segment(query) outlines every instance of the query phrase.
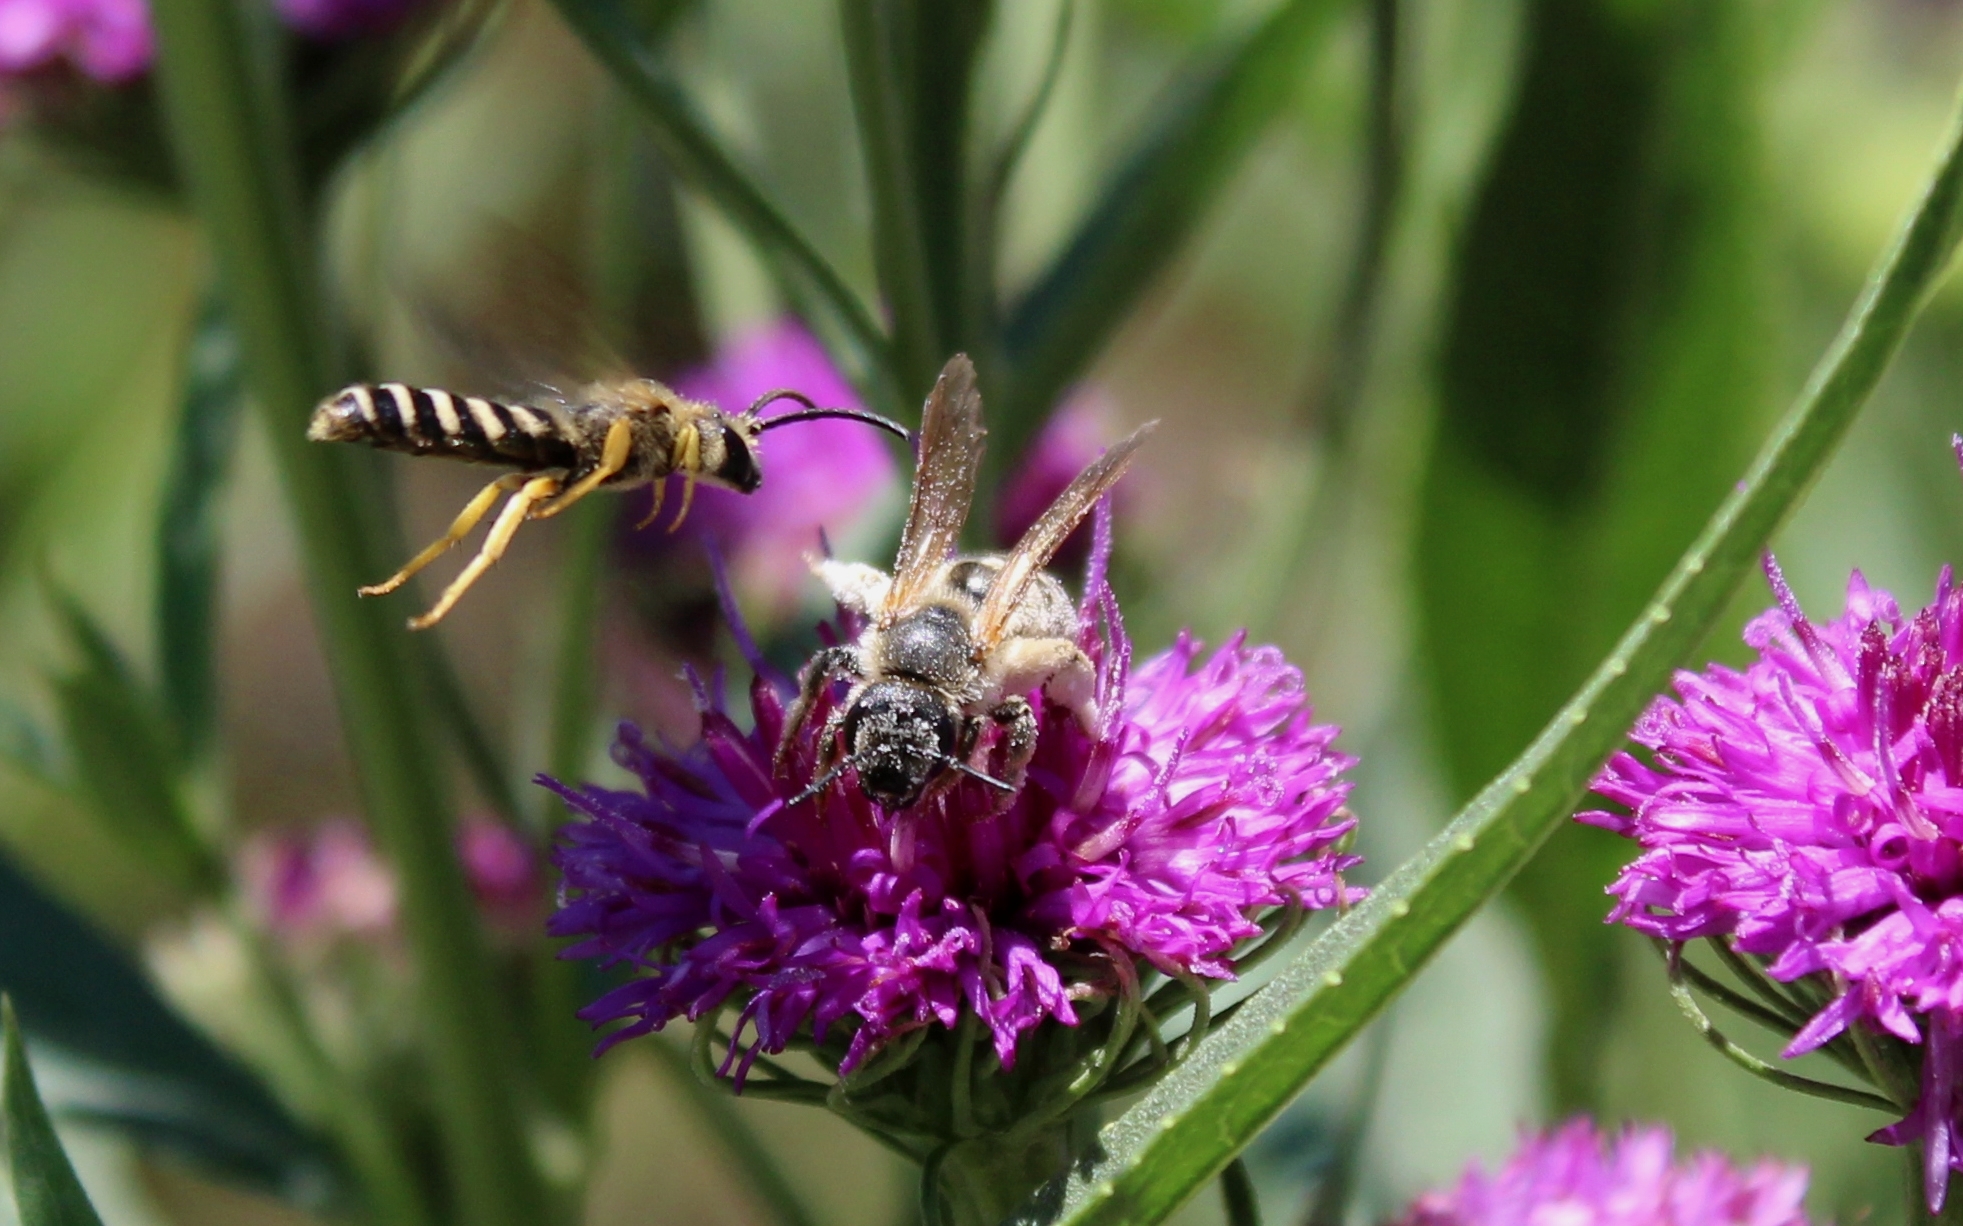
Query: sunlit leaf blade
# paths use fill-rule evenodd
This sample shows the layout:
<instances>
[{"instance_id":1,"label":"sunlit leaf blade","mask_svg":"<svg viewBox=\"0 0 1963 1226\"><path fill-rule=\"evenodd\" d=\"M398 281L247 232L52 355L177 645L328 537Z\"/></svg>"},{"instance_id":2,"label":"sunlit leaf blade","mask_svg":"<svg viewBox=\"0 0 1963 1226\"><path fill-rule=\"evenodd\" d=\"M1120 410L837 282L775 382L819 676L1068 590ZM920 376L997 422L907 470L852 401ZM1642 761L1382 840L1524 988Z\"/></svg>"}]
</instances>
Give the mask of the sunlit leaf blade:
<instances>
[{"instance_id":1,"label":"sunlit leaf blade","mask_svg":"<svg viewBox=\"0 0 1963 1226\"><path fill-rule=\"evenodd\" d=\"M172 1010L128 958L83 920L47 894L6 857L0 856L0 987L12 998L24 1028L54 1045L87 1076L65 1079L58 1107L66 1114L87 1116L118 1127L213 1174L313 1207L324 1207L343 1195L337 1171L320 1141L295 1121L252 1073L225 1054Z\"/></svg>"},{"instance_id":2,"label":"sunlit leaf blade","mask_svg":"<svg viewBox=\"0 0 1963 1226\"><path fill-rule=\"evenodd\" d=\"M1431 842L1306 950L1227 1023L1214 1030L1186 1063L1099 1135L1102 1151L1038 1193L1014 1220L1026 1223L1148 1223L1161 1221L1213 1176L1412 978L1471 914L1493 897L1572 811L1595 771L1676 667L1701 641L1772 534L1811 483L1874 388L1954 251L1963 221L1963 116L1958 116L1926 193L1793 408L1617 647L1520 758L1489 785Z\"/></svg>"},{"instance_id":3,"label":"sunlit leaf blade","mask_svg":"<svg viewBox=\"0 0 1963 1226\"><path fill-rule=\"evenodd\" d=\"M816 296L838 326L827 331L844 339L852 349L841 356L854 379L870 382L877 399L892 405L895 382L886 338L855 293L734 160L714 136L684 90L654 52L628 12L615 0L555 0L557 9L594 56L650 122L657 147L683 181L702 194L803 289Z\"/></svg>"},{"instance_id":4,"label":"sunlit leaf blade","mask_svg":"<svg viewBox=\"0 0 1963 1226\"><path fill-rule=\"evenodd\" d=\"M237 342L216 296L208 296L187 349L179 421L164 488L157 535L158 576L155 612L159 682L163 707L170 718L179 752L186 760L197 757L208 742L215 717L216 691L213 645L219 565L219 504L238 433L242 391Z\"/></svg>"},{"instance_id":5,"label":"sunlit leaf blade","mask_svg":"<svg viewBox=\"0 0 1963 1226\"><path fill-rule=\"evenodd\" d=\"M1756 102L1745 5L1735 0L1637 10L1605 3L1544 0L1529 6L1528 55L1517 100L1461 239L1439 377L1439 421L1422 495L1416 567L1421 649L1442 759L1459 802L1511 761L1613 643L1734 480L1763 426L1770 338L1763 294L1763 227L1754 224L1756 152L1749 117ZM1603 888L1627 856L1625 840L1589 827L1559 829L1510 888L1535 942L1552 1008L1548 1075L1557 1112L1593 1109L1626 930L1601 923Z\"/></svg>"},{"instance_id":6,"label":"sunlit leaf blade","mask_svg":"<svg viewBox=\"0 0 1963 1226\"><path fill-rule=\"evenodd\" d=\"M0 1070L0 1115L4 1117L5 1141L20 1226L101 1226L101 1221L92 1206L58 1138L36 1088L11 1002L0 996L0 1045L4 1045L4 1063Z\"/></svg>"},{"instance_id":7,"label":"sunlit leaf blade","mask_svg":"<svg viewBox=\"0 0 1963 1226\"><path fill-rule=\"evenodd\" d=\"M185 800L169 729L129 664L94 619L68 595L56 595L56 608L80 657L79 665L53 678L52 687L75 783L102 826L181 888L199 892L217 887L223 870L213 862L197 832Z\"/></svg>"},{"instance_id":8,"label":"sunlit leaf blade","mask_svg":"<svg viewBox=\"0 0 1963 1226\"><path fill-rule=\"evenodd\" d=\"M1056 399L1094 358L1160 271L1182 250L1185 240L1267 124L1284 107L1307 68L1308 57L1345 5L1343 0L1285 0L1270 16L1227 46L1214 49L1169 87L1145 128L1059 256L1010 312L1003 341L1009 384L991 400L991 452L999 463L1012 462Z\"/></svg>"}]
</instances>

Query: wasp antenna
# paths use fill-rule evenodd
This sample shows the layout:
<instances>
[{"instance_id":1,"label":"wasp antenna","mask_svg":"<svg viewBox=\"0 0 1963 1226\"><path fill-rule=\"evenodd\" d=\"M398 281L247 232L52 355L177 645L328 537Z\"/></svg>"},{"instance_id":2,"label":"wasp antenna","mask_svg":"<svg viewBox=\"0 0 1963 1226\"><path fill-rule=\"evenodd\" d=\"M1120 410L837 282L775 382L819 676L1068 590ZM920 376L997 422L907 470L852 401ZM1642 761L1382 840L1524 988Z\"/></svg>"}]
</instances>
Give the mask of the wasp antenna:
<instances>
[{"instance_id":1,"label":"wasp antenna","mask_svg":"<svg viewBox=\"0 0 1963 1226\"><path fill-rule=\"evenodd\" d=\"M803 790L785 803L785 807L789 808L814 798L833 782L852 763L849 754L815 780Z\"/></svg>"},{"instance_id":2,"label":"wasp antenna","mask_svg":"<svg viewBox=\"0 0 1963 1226\"><path fill-rule=\"evenodd\" d=\"M964 774L998 790L1008 793L1016 790L1013 785L977 769L949 755L942 758L943 763Z\"/></svg>"},{"instance_id":3,"label":"wasp antenna","mask_svg":"<svg viewBox=\"0 0 1963 1226\"><path fill-rule=\"evenodd\" d=\"M911 443L915 440L913 433L900 424L879 414L859 409L810 407L806 409L762 419L758 431L767 431L786 424L830 418L854 420L885 431ZM803 403L810 405L809 401L800 396L793 396Z\"/></svg>"},{"instance_id":4,"label":"wasp antenna","mask_svg":"<svg viewBox=\"0 0 1963 1226\"><path fill-rule=\"evenodd\" d=\"M815 409L819 407L806 394L788 388L768 391L752 402L747 411L747 415L754 417L758 416L763 408L779 400L792 400L802 405L807 409Z\"/></svg>"}]
</instances>

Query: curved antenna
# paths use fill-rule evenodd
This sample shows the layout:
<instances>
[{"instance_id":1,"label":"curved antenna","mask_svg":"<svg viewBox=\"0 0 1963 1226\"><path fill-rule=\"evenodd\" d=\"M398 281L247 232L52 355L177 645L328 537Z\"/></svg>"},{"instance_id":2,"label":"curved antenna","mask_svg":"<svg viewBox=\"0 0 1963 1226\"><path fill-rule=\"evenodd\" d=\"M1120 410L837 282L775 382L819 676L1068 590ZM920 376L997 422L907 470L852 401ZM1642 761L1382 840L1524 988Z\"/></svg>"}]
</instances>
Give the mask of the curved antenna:
<instances>
[{"instance_id":1,"label":"curved antenna","mask_svg":"<svg viewBox=\"0 0 1963 1226\"><path fill-rule=\"evenodd\" d=\"M796 422L832 418L855 420L886 431L911 443L914 435L903 426L882 415L859 409L819 407L808 396L791 389L778 389L764 394L755 400L746 412L747 417L757 418L764 407L779 400L790 400L804 406L803 410L782 414L759 421L759 432Z\"/></svg>"},{"instance_id":2,"label":"curved antenna","mask_svg":"<svg viewBox=\"0 0 1963 1226\"><path fill-rule=\"evenodd\" d=\"M1008 793L1016 791L1015 787L949 755L943 755L941 760L944 765L996 789Z\"/></svg>"},{"instance_id":3,"label":"curved antenna","mask_svg":"<svg viewBox=\"0 0 1963 1226\"><path fill-rule=\"evenodd\" d=\"M788 809L816 797L835 780L853 763L849 754L813 781L797 795L784 802L784 807Z\"/></svg>"}]
</instances>

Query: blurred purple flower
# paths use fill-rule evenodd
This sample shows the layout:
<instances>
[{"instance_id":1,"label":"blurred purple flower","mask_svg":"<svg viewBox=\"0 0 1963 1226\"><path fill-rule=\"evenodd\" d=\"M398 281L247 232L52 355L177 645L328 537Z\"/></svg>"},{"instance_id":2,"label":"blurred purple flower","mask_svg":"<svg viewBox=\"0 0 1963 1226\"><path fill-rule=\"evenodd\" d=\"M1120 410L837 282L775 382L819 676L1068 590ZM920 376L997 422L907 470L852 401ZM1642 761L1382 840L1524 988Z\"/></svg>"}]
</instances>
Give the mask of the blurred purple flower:
<instances>
[{"instance_id":1,"label":"blurred purple flower","mask_svg":"<svg viewBox=\"0 0 1963 1226\"><path fill-rule=\"evenodd\" d=\"M146 72L153 54L153 37L144 0L0 0L0 75L13 76L46 69L63 60L98 82L116 84L130 80Z\"/></svg>"},{"instance_id":2,"label":"blurred purple flower","mask_svg":"<svg viewBox=\"0 0 1963 1226\"><path fill-rule=\"evenodd\" d=\"M394 938L398 899L394 874L376 853L365 828L354 818L336 817L306 831L262 832L247 840L240 857L244 888L255 910L275 936L295 945L318 948L343 940L369 944ZM515 934L535 926L542 913L542 889L536 861L529 849L509 827L485 815L465 817L455 834L459 857L486 922L499 933Z\"/></svg>"},{"instance_id":3,"label":"blurred purple flower","mask_svg":"<svg viewBox=\"0 0 1963 1226\"><path fill-rule=\"evenodd\" d=\"M660 521L630 534L630 548L664 557L678 538L706 544L723 558L740 589L764 594L778 608L792 603L808 574L804 557L821 549L821 534L842 535L898 482L898 469L881 433L848 420L817 420L770 432L762 448L763 485L750 496L702 485L696 489L693 508L679 531L668 531L682 495L679 477L668 480ZM824 407L864 407L813 336L798 321L788 318L743 334L721 348L713 363L686 372L673 383L679 393L738 412L766 393L786 389L798 391ZM646 516L649 495L631 500L632 524ZM797 409L786 401L765 410L765 415Z\"/></svg>"},{"instance_id":4,"label":"blurred purple flower","mask_svg":"<svg viewBox=\"0 0 1963 1226\"><path fill-rule=\"evenodd\" d=\"M1398 1221L1398 1226L1808 1226L1802 1203L1808 1179L1807 1169L1762 1159L1745 1171L1737 1171L1721 1153L1701 1152L1678 1164L1672 1161L1673 1140L1667 1129L1630 1127L1614 1138L1600 1136L1591 1121L1579 1117L1551 1133L1526 1135L1512 1157L1492 1175L1470 1166L1455 1187L1422 1195Z\"/></svg>"},{"instance_id":5,"label":"blurred purple flower","mask_svg":"<svg viewBox=\"0 0 1963 1226\"><path fill-rule=\"evenodd\" d=\"M154 37L146 0L0 0L0 78L23 76L65 63L91 79L106 84L123 84L146 74L154 57ZM330 41L383 31L397 24L419 0L274 0L284 22L313 40Z\"/></svg>"},{"instance_id":6,"label":"blurred purple flower","mask_svg":"<svg viewBox=\"0 0 1963 1226\"><path fill-rule=\"evenodd\" d=\"M1765 567L1779 605L1748 624L1744 638L1761 656L1742 673L1720 666L1676 675L1677 700L1660 696L1631 732L1653 761L1620 752L1599 774L1593 789L1631 812L1584 812L1579 819L1636 839L1644 850L1610 888L1619 900L1609 918L1674 942L1716 936L1768 961L1767 972L1782 981L1818 974L1838 994L1787 1046L1788 1058L1817 1048L1853 1024L1864 1024L1923 1047L1921 1100L1909 1117L1870 1138L1892 1144L1926 1141L1925 1191L1932 1210L1943 1202L1949 1169L1962 1169L1956 1044L1963 1027L1963 700L1963 592L1944 568L1931 606L1905 619L1891 596L1852 574L1842 617L1820 626L1809 622L1769 556Z\"/></svg>"},{"instance_id":7,"label":"blurred purple flower","mask_svg":"<svg viewBox=\"0 0 1963 1226\"><path fill-rule=\"evenodd\" d=\"M1008 478L996 508L995 538L1004 548L1012 546L1080 472L1096 459L1115 438L1113 404L1103 390L1092 387L1075 392L1053 413ZM1056 556L1059 567L1083 561L1088 545L1088 528L1081 525ZM1114 494L1114 501L1122 511L1128 484Z\"/></svg>"},{"instance_id":8,"label":"blurred purple flower","mask_svg":"<svg viewBox=\"0 0 1963 1226\"><path fill-rule=\"evenodd\" d=\"M772 755L784 721L784 695L761 677L750 686L754 730L742 731L717 696L698 685L703 740L683 753L647 744L636 727L624 724L613 755L641 779L642 790L575 789L542 779L588 819L567 826L556 858L565 875L553 935L583 938L565 953L644 971L581 1012L594 1025L624 1021L601 1045L715 1012L734 996L742 1007L730 1058L739 1081L758 1052L778 1053L807 1023L818 1040L841 1021L854 1028L841 1073L896 1036L936 1024L954 1028L965 1005L987 1025L1003 1067L1012 1066L1020 1036L1047 1018L1075 1026L1074 1000L1117 993L1136 981L1139 959L1163 972L1231 979L1234 947L1263 931L1251 917L1265 907L1324 908L1361 897L1340 875L1357 861L1334 846L1354 825L1342 808L1350 759L1329 748L1338 730L1313 723L1299 673L1275 650L1234 640L1205 657L1190 636L1137 667L1098 566L1082 608L1080 641L1098 665L1099 731L1088 735L1068 712L1043 702L1039 743L1026 786L1002 814L985 786L964 779L908 810L888 813L867 801L847 775L813 801L785 807L813 772L831 693L792 749L785 776L772 776Z\"/></svg>"}]
</instances>

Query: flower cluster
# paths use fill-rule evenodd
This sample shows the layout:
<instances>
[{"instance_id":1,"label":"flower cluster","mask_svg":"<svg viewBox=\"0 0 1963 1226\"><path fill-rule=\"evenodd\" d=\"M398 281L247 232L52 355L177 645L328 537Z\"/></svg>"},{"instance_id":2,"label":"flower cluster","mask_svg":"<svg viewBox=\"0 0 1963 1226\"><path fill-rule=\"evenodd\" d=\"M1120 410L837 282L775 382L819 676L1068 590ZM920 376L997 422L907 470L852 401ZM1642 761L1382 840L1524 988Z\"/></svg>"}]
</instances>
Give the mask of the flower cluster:
<instances>
[{"instance_id":1,"label":"flower cluster","mask_svg":"<svg viewBox=\"0 0 1963 1226\"><path fill-rule=\"evenodd\" d=\"M397 924L397 888L392 872L376 853L365 828L352 818L334 818L307 832L266 832L249 839L240 854L241 876L247 896L266 927L285 943L310 950L346 940L369 944L393 938ZM485 815L471 815L461 822L455 836L458 856L484 919L495 932L517 937L538 923L543 900L539 868L533 852L509 827Z\"/></svg>"},{"instance_id":2,"label":"flower cluster","mask_svg":"<svg viewBox=\"0 0 1963 1226\"><path fill-rule=\"evenodd\" d=\"M1821 626L1810 622L1768 558L1777 605L1747 626L1746 641L1761 654L1743 673L1720 667L1676 676L1677 699L1659 698L1631 733L1651 759L1619 753L1595 780L1595 791L1629 810L1585 812L1580 819L1637 840L1644 850L1615 882L1613 919L1665 940L1727 937L1738 951L1766 959L1768 973L1784 982L1818 974L1833 986L1834 998L1796 1036L1784 1054L1799 1056L1859 1023L1924 1047L1922 1098L1908 1118L1874 1136L1878 1141L1927 1143L1926 1193L1932 1208L1942 1203L1949 1169L1963 1167L1955 1130L1963 1119L1955 1048L1963 1030L1963 594L1945 568L1930 606L1906 618L1890 595L1852 575L1842 616Z\"/></svg>"},{"instance_id":3,"label":"flower cluster","mask_svg":"<svg viewBox=\"0 0 1963 1226\"><path fill-rule=\"evenodd\" d=\"M154 55L154 37L146 0L0 0L0 77L12 77L68 65L94 81L112 85L133 81L148 72ZM276 0L276 9L288 26L312 39L328 41L384 31L400 21L416 0Z\"/></svg>"},{"instance_id":4,"label":"flower cluster","mask_svg":"<svg viewBox=\"0 0 1963 1226\"><path fill-rule=\"evenodd\" d=\"M579 940L566 953L642 971L582 1012L595 1026L620 1021L607 1043L741 1003L733 1065L739 1080L758 1052L777 1052L807 1028L819 1042L836 1026L851 1036L838 1065L846 1073L896 1036L977 1017L1004 1069L1014 1065L1020 1039L1046 1019L1073 1026L1083 1001L1118 996L1146 965L1168 974L1230 978L1236 946L1262 931L1253 918L1268 907L1332 907L1360 896L1340 875L1356 861L1336 846L1353 825L1342 808L1348 759L1330 748L1337 729L1313 723L1299 674L1276 650L1234 640L1208 654L1189 637L1136 667L1099 563L1093 563L1079 641L1097 664L1099 721L1093 733L1041 698L1040 738L1027 785L1001 813L989 788L965 779L900 812L885 812L867 800L848 775L810 800L790 804L814 772L827 711L842 695L827 693L780 774L771 765L784 724L784 693L762 675L750 687L751 728L740 728L712 688L698 684L703 739L685 752L649 745L632 725L622 727L614 758L640 778L640 791L552 785L584 819L567 826L557 858L565 876L561 907L549 930Z\"/></svg>"},{"instance_id":5,"label":"flower cluster","mask_svg":"<svg viewBox=\"0 0 1963 1226\"><path fill-rule=\"evenodd\" d=\"M1718 1153L1703 1152L1675 1164L1671 1134L1663 1128L1631 1128L1612 1138L1601 1137L1588 1119L1575 1119L1552 1133L1525 1136L1515 1154L1493 1175L1470 1167L1455 1187L1421 1196L1398 1221L1398 1226L1807 1226L1802 1204L1807 1182L1806 1168L1762 1160L1741 1173Z\"/></svg>"}]
</instances>

